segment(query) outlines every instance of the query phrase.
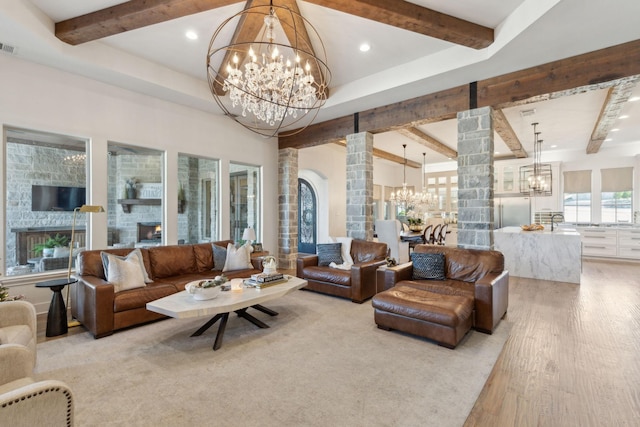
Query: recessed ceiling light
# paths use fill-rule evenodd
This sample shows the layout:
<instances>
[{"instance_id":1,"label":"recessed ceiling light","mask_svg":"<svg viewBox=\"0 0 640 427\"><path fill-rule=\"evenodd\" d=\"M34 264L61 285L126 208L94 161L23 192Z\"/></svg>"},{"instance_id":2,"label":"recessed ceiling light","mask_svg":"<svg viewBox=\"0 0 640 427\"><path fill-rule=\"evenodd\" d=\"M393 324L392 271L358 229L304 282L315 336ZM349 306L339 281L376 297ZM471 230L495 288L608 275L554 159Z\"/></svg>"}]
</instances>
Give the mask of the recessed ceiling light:
<instances>
[{"instance_id":1,"label":"recessed ceiling light","mask_svg":"<svg viewBox=\"0 0 640 427\"><path fill-rule=\"evenodd\" d=\"M552 148L557 148L557 145L554 144L554 145L549 146Z\"/></svg>"},{"instance_id":2,"label":"recessed ceiling light","mask_svg":"<svg viewBox=\"0 0 640 427\"><path fill-rule=\"evenodd\" d=\"M614 139L610 138L607 138L603 141L606 142L610 142Z\"/></svg>"},{"instance_id":3,"label":"recessed ceiling light","mask_svg":"<svg viewBox=\"0 0 640 427\"><path fill-rule=\"evenodd\" d=\"M611 129L611 132L617 132L621 129L617 128L613 128L615 129Z\"/></svg>"},{"instance_id":4,"label":"recessed ceiling light","mask_svg":"<svg viewBox=\"0 0 640 427\"><path fill-rule=\"evenodd\" d=\"M633 97L629 99L629 102L635 102L640 100L640 97L636 96L637 97Z\"/></svg>"},{"instance_id":5,"label":"recessed ceiling light","mask_svg":"<svg viewBox=\"0 0 640 427\"><path fill-rule=\"evenodd\" d=\"M494 154L496 154L496 155L501 153L499 151L495 151Z\"/></svg>"},{"instance_id":6,"label":"recessed ceiling light","mask_svg":"<svg viewBox=\"0 0 640 427\"><path fill-rule=\"evenodd\" d=\"M359 48L359 49L361 52L365 52L369 51L371 47L370 46L368 43L362 43Z\"/></svg>"},{"instance_id":7,"label":"recessed ceiling light","mask_svg":"<svg viewBox=\"0 0 640 427\"><path fill-rule=\"evenodd\" d=\"M623 115L618 118L620 119L626 119L630 117L627 115Z\"/></svg>"},{"instance_id":8,"label":"recessed ceiling light","mask_svg":"<svg viewBox=\"0 0 640 427\"><path fill-rule=\"evenodd\" d=\"M185 35L186 37L191 40L195 40L198 39L198 34L194 31L190 30L185 33Z\"/></svg>"}]
</instances>

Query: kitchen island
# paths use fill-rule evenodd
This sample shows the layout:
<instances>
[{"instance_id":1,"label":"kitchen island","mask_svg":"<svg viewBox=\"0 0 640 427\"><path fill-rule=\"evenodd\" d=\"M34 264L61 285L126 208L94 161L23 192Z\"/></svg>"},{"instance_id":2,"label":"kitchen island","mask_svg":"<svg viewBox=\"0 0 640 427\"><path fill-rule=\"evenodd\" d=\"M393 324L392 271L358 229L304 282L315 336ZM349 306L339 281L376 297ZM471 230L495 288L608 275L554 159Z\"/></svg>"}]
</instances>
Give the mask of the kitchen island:
<instances>
[{"instance_id":1,"label":"kitchen island","mask_svg":"<svg viewBox=\"0 0 640 427\"><path fill-rule=\"evenodd\" d=\"M505 227L494 231L494 248L503 253L505 260L505 268L511 276L575 283L580 284L581 264L581 236L575 229L560 229L553 231L548 230L534 231L525 231L518 227Z\"/></svg>"}]
</instances>

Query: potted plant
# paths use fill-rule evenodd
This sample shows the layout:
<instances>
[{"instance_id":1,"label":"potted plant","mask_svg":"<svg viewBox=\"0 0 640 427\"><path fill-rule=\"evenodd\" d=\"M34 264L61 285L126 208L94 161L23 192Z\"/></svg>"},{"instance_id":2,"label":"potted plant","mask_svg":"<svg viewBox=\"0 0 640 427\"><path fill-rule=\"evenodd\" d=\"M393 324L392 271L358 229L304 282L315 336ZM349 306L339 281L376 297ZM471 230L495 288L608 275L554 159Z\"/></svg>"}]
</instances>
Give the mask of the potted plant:
<instances>
[{"instance_id":1,"label":"potted plant","mask_svg":"<svg viewBox=\"0 0 640 427\"><path fill-rule=\"evenodd\" d=\"M135 178L130 178L126 180L125 188L127 196L125 197L128 199L135 199L136 197L136 191L138 183L138 180L134 177Z\"/></svg>"},{"instance_id":2,"label":"potted plant","mask_svg":"<svg viewBox=\"0 0 640 427\"><path fill-rule=\"evenodd\" d=\"M40 243L35 245L33 250L36 256L50 257L53 256L54 249L57 247L66 247L68 244L68 237L57 234L53 237L49 237L44 243Z\"/></svg>"},{"instance_id":3,"label":"potted plant","mask_svg":"<svg viewBox=\"0 0 640 427\"><path fill-rule=\"evenodd\" d=\"M24 295L20 295L10 296L9 294L9 290L6 286L0 285L0 302L8 301L12 301L24 299Z\"/></svg>"}]
</instances>

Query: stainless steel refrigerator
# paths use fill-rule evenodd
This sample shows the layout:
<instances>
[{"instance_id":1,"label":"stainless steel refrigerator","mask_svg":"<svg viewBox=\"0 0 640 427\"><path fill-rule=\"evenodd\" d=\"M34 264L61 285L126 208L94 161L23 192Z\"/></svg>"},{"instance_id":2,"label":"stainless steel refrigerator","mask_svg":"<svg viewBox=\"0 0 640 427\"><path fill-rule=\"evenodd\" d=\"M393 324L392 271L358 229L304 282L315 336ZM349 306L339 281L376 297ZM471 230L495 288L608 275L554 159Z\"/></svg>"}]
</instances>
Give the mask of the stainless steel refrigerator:
<instances>
[{"instance_id":1,"label":"stainless steel refrigerator","mask_svg":"<svg viewBox=\"0 0 640 427\"><path fill-rule=\"evenodd\" d=\"M509 226L518 226L532 223L531 205L529 197L516 196L514 197L496 197L494 200L494 228L497 229Z\"/></svg>"}]
</instances>

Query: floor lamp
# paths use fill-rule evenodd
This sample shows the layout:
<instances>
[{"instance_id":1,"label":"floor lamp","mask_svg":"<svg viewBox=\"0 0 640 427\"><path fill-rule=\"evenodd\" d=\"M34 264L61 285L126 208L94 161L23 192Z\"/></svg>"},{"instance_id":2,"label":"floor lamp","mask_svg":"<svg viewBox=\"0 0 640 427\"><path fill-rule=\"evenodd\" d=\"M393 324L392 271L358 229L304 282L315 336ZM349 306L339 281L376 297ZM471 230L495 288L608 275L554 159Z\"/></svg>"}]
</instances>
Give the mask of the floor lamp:
<instances>
[{"instance_id":1,"label":"floor lamp","mask_svg":"<svg viewBox=\"0 0 640 427\"><path fill-rule=\"evenodd\" d=\"M76 217L78 212L83 213L92 213L105 212L104 208L100 205L83 205L80 207L76 207L74 210L71 237L69 247L69 256L67 278L67 285L66 306L68 309L69 305L70 289L71 285L77 281L77 279L71 280L71 272L73 261L73 254L75 234L75 229ZM80 322L74 320L69 322L68 323L68 327L80 326Z\"/></svg>"}]
</instances>

